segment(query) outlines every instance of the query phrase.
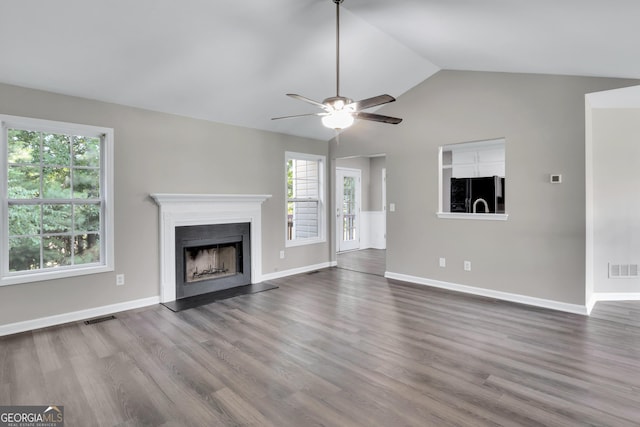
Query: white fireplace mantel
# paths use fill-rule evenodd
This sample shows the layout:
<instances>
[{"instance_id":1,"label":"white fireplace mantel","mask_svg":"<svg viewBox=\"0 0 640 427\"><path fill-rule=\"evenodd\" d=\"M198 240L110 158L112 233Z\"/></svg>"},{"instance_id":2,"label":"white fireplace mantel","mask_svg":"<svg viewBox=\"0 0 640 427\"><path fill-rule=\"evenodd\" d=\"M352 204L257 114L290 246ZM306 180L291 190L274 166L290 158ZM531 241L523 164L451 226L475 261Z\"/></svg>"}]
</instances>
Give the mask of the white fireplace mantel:
<instances>
[{"instance_id":1,"label":"white fireplace mantel","mask_svg":"<svg viewBox=\"0 0 640 427\"><path fill-rule=\"evenodd\" d=\"M176 300L175 241L175 227L184 226L249 222L251 226L251 277L252 283L258 283L262 281L261 203L273 196L269 195L243 194L178 194L156 193L150 195L160 207L160 299L162 303Z\"/></svg>"}]
</instances>

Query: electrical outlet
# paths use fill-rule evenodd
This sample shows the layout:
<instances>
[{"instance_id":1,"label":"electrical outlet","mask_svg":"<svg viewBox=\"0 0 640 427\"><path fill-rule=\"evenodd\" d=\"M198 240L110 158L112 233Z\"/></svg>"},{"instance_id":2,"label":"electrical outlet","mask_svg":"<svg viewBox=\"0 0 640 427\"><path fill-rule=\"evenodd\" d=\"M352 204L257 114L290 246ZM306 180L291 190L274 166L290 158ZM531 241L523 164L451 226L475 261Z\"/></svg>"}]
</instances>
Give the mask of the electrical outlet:
<instances>
[{"instance_id":1,"label":"electrical outlet","mask_svg":"<svg viewBox=\"0 0 640 427\"><path fill-rule=\"evenodd\" d=\"M442 257L440 258L439 259L439 266L444 268L445 266L446 268L446 259Z\"/></svg>"},{"instance_id":2,"label":"electrical outlet","mask_svg":"<svg viewBox=\"0 0 640 427\"><path fill-rule=\"evenodd\" d=\"M471 262L469 261L464 261L464 270L467 271L471 271Z\"/></svg>"},{"instance_id":3,"label":"electrical outlet","mask_svg":"<svg viewBox=\"0 0 640 427\"><path fill-rule=\"evenodd\" d=\"M125 284L125 275L123 274L117 274L116 277L116 284L117 286L121 286Z\"/></svg>"},{"instance_id":4,"label":"electrical outlet","mask_svg":"<svg viewBox=\"0 0 640 427\"><path fill-rule=\"evenodd\" d=\"M281 250L279 254L280 258L280 259L284 259L285 257L285 251L283 250Z\"/></svg>"},{"instance_id":5,"label":"electrical outlet","mask_svg":"<svg viewBox=\"0 0 640 427\"><path fill-rule=\"evenodd\" d=\"M390 202L389 207L390 212L395 212L396 208L396 207L395 203L391 203Z\"/></svg>"}]
</instances>

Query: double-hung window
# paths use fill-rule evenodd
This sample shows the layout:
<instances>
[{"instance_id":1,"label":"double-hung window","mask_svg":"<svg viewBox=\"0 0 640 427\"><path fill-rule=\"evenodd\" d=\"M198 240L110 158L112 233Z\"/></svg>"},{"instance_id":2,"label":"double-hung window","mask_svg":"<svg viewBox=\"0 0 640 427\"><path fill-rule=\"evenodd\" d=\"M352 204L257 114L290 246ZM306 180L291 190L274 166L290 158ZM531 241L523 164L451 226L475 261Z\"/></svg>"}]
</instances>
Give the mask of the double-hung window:
<instances>
[{"instance_id":1,"label":"double-hung window","mask_svg":"<svg viewBox=\"0 0 640 427\"><path fill-rule=\"evenodd\" d=\"M286 246L295 246L326 241L325 235L324 190L324 170L325 160L324 156L299 153L287 152L286 157L287 222L286 231Z\"/></svg>"},{"instance_id":2,"label":"double-hung window","mask_svg":"<svg viewBox=\"0 0 640 427\"><path fill-rule=\"evenodd\" d=\"M113 270L113 247L112 178L113 129L0 115L2 126L0 140L2 168L0 191L2 198L2 222L0 226L0 284L5 285L79 275Z\"/></svg>"}]
</instances>

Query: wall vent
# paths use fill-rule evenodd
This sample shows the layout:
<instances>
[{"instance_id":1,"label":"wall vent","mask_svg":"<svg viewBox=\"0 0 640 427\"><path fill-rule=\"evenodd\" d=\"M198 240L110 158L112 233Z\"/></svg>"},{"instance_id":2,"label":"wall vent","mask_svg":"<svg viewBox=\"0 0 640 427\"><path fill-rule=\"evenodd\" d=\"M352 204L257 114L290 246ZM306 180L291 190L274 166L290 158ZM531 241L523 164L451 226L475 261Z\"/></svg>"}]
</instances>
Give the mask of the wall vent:
<instances>
[{"instance_id":1,"label":"wall vent","mask_svg":"<svg viewBox=\"0 0 640 427\"><path fill-rule=\"evenodd\" d=\"M111 316L100 317L102 318L97 318L85 321L85 325L91 325L103 322L110 320L116 319L117 318L113 315L109 315Z\"/></svg>"},{"instance_id":2,"label":"wall vent","mask_svg":"<svg viewBox=\"0 0 640 427\"><path fill-rule=\"evenodd\" d=\"M640 277L640 273L638 264L615 264L609 263L609 278L613 279L622 278L635 278Z\"/></svg>"}]
</instances>

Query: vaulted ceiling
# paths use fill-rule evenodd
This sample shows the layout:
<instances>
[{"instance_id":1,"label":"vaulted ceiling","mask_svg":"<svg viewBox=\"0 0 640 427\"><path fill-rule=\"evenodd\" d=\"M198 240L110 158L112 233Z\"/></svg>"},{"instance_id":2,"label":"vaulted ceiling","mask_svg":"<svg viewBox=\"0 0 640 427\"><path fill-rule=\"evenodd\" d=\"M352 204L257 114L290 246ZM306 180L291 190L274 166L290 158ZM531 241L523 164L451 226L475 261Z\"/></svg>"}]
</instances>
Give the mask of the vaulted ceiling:
<instances>
[{"instance_id":1,"label":"vaulted ceiling","mask_svg":"<svg viewBox=\"0 0 640 427\"><path fill-rule=\"evenodd\" d=\"M335 135L323 127L317 117L272 121L270 117L313 112L315 107L287 98L285 93L297 93L320 101L335 94L335 6L331 0L54 0L2 0L0 7L0 82L241 126L327 140ZM474 70L640 78L640 3L636 0L527 0L343 0L341 25L341 95L359 99L385 93L398 97L440 69ZM389 126L372 122L369 126Z\"/></svg>"}]
</instances>

